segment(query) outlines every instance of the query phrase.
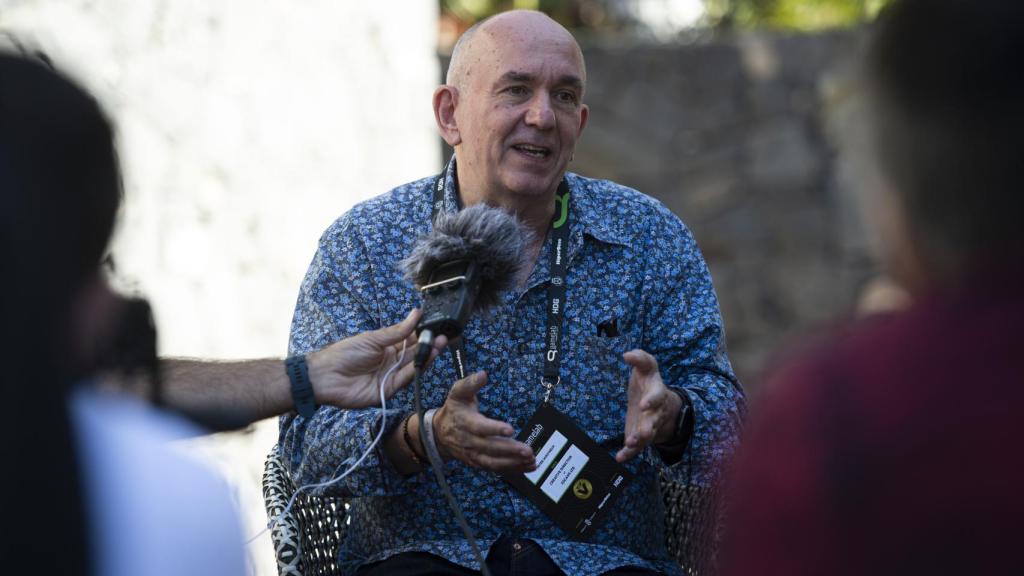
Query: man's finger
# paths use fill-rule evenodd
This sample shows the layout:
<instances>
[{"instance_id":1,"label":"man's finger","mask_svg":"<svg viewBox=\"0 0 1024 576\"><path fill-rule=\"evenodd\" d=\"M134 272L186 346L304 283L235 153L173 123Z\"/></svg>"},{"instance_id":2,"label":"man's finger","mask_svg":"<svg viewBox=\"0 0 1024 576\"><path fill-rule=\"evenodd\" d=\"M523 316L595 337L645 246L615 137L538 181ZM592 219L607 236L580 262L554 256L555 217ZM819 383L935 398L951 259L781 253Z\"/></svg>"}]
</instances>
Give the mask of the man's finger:
<instances>
[{"instance_id":1,"label":"man's finger","mask_svg":"<svg viewBox=\"0 0 1024 576\"><path fill-rule=\"evenodd\" d=\"M404 341L404 345L406 349L407 353L410 352L414 353L416 347L418 343L418 337L414 329L406 337Z\"/></svg>"},{"instance_id":2,"label":"man's finger","mask_svg":"<svg viewBox=\"0 0 1024 576\"><path fill-rule=\"evenodd\" d=\"M658 368L656 359L652 355L641 349L634 349L622 355L625 362L637 370L644 373L656 372Z\"/></svg>"},{"instance_id":3,"label":"man's finger","mask_svg":"<svg viewBox=\"0 0 1024 576\"><path fill-rule=\"evenodd\" d=\"M651 392L643 398L640 404L640 409L645 412L659 409L665 401L666 393L662 388Z\"/></svg>"},{"instance_id":4,"label":"man's finger","mask_svg":"<svg viewBox=\"0 0 1024 576\"><path fill-rule=\"evenodd\" d=\"M404 361L404 365L399 369L395 371L386 383L385 394L386 398L390 398L395 392L409 384L414 378L414 367L410 361Z\"/></svg>"},{"instance_id":5,"label":"man's finger","mask_svg":"<svg viewBox=\"0 0 1024 576\"><path fill-rule=\"evenodd\" d=\"M514 430L508 423L488 418L477 413L471 417L466 419L465 426L466 430L475 436L486 437L496 436L509 437L514 434Z\"/></svg>"},{"instance_id":6,"label":"man's finger","mask_svg":"<svg viewBox=\"0 0 1024 576\"><path fill-rule=\"evenodd\" d=\"M433 345L436 351L440 352L444 350L448 343L448 337L442 334L435 337L434 340Z\"/></svg>"},{"instance_id":7,"label":"man's finger","mask_svg":"<svg viewBox=\"0 0 1024 576\"><path fill-rule=\"evenodd\" d=\"M630 408L627 412L627 416L624 429L624 438L626 439L630 438L633 433L636 430L638 418L634 409Z\"/></svg>"},{"instance_id":8,"label":"man's finger","mask_svg":"<svg viewBox=\"0 0 1024 576\"><path fill-rule=\"evenodd\" d=\"M480 454L485 454L495 457L503 458L518 459L524 463L531 463L534 459L534 455L532 449L520 442L509 438L497 436L485 437L473 437L467 442L467 446L473 449Z\"/></svg>"},{"instance_id":9,"label":"man's finger","mask_svg":"<svg viewBox=\"0 0 1024 576\"><path fill-rule=\"evenodd\" d=\"M399 363L399 368L403 367L412 362L415 356L415 350L411 347L407 346L403 349L400 345L396 345L392 348L394 351L394 357Z\"/></svg>"},{"instance_id":10,"label":"man's finger","mask_svg":"<svg viewBox=\"0 0 1024 576\"><path fill-rule=\"evenodd\" d=\"M478 468L495 472L527 472L531 471L535 468L535 464L524 464L521 459L495 457L485 454L479 454L475 456L475 462Z\"/></svg>"},{"instance_id":11,"label":"man's finger","mask_svg":"<svg viewBox=\"0 0 1024 576\"><path fill-rule=\"evenodd\" d=\"M412 362L415 356L414 350L410 347L406 351L401 361L400 367L393 376L394 384L389 383L388 388L392 393L405 386L415 378L415 367ZM424 365L424 370L429 367L434 360L439 356L440 352L436 347L431 353Z\"/></svg>"},{"instance_id":12,"label":"man's finger","mask_svg":"<svg viewBox=\"0 0 1024 576\"><path fill-rule=\"evenodd\" d=\"M615 459L617 462L622 463L626 462L634 457L641 452L642 449L628 446L625 446L616 454Z\"/></svg>"},{"instance_id":13,"label":"man's finger","mask_svg":"<svg viewBox=\"0 0 1024 576\"><path fill-rule=\"evenodd\" d=\"M640 423L633 435L637 443L642 446L649 444L654 438L654 418L644 418Z\"/></svg>"},{"instance_id":14,"label":"man's finger","mask_svg":"<svg viewBox=\"0 0 1024 576\"><path fill-rule=\"evenodd\" d=\"M414 334L415 327L420 317L421 313L419 309L412 309L405 319L399 323L385 327L366 333L374 342L382 346L387 346L400 343L407 338Z\"/></svg>"},{"instance_id":15,"label":"man's finger","mask_svg":"<svg viewBox=\"0 0 1024 576\"><path fill-rule=\"evenodd\" d=\"M485 371L479 371L461 380L456 381L449 392L448 397L464 401L469 401L473 399L481 388L487 383L487 376Z\"/></svg>"}]
</instances>

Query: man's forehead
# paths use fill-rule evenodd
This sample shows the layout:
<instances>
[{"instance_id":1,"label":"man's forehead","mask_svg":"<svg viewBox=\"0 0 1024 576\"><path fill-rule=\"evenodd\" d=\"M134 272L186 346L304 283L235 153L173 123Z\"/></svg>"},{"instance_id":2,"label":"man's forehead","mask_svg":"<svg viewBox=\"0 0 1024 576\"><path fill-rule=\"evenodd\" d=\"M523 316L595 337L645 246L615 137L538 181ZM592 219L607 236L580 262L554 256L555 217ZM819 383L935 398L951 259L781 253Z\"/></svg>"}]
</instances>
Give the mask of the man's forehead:
<instances>
[{"instance_id":1,"label":"man's forehead","mask_svg":"<svg viewBox=\"0 0 1024 576\"><path fill-rule=\"evenodd\" d=\"M537 13L522 14L516 13L506 13L494 17L482 23L480 32L487 36L506 41L536 41L545 39L575 44L575 39L565 28L545 15Z\"/></svg>"},{"instance_id":2,"label":"man's forehead","mask_svg":"<svg viewBox=\"0 0 1024 576\"><path fill-rule=\"evenodd\" d=\"M525 70L512 69L498 76L497 82L511 82L534 83L543 80L548 80L548 78L542 78L536 74ZM559 74L550 79L555 85L566 86L582 89L584 85L583 78L578 74L569 72Z\"/></svg>"},{"instance_id":3,"label":"man's forehead","mask_svg":"<svg viewBox=\"0 0 1024 576\"><path fill-rule=\"evenodd\" d=\"M574 39L563 30L563 34L541 33L535 31L512 28L507 30L502 28L497 30L482 30L478 33L479 39L473 47L479 62L486 65L485 69L492 79L509 75L530 76L540 75L544 71L548 71L563 79L576 78L582 83L585 79L585 70L581 52Z\"/></svg>"}]
</instances>

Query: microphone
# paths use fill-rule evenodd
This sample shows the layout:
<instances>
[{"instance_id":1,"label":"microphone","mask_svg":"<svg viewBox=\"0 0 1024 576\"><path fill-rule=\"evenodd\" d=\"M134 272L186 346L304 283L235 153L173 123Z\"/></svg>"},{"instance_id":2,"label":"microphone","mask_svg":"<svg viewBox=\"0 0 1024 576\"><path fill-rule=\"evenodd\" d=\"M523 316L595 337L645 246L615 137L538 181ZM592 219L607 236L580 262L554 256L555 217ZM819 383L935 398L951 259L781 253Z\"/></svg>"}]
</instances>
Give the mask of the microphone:
<instances>
[{"instance_id":1,"label":"microphone","mask_svg":"<svg viewBox=\"0 0 1024 576\"><path fill-rule=\"evenodd\" d=\"M451 341L459 336L472 313L489 309L500 302L499 293L512 287L526 264L523 254L533 235L515 216L503 210L480 203L453 214L439 214L431 231L418 240L409 257L401 262L407 277L420 291L423 299L422 316L417 326L420 337L414 364L421 369L429 356L434 338L443 334Z\"/></svg>"}]
</instances>

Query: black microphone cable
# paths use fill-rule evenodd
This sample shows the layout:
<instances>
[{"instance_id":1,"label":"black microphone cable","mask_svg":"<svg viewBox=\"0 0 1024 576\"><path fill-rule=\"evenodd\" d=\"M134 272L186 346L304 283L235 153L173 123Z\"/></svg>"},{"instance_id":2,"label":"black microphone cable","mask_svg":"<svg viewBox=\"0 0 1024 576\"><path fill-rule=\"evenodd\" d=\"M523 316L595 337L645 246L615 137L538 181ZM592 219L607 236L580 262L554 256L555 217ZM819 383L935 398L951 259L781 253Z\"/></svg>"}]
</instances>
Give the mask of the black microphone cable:
<instances>
[{"instance_id":1,"label":"black microphone cable","mask_svg":"<svg viewBox=\"0 0 1024 576\"><path fill-rule=\"evenodd\" d=\"M426 454L434 471L435 476L449 506L454 513L457 522L468 541L480 565L480 570L483 576L491 576L484 557L479 547L474 533L466 520L458 503L451 492L444 473L442 461L435 461L433 451L425 449ZM414 363L414 410L418 417L420 426L419 433L422 445L426 448L428 440L426 434L424 418L425 412L422 402L421 393L421 384L422 368L429 354L429 342L433 339L429 331L424 330L420 339L420 345ZM423 346L424 334L428 339L428 345L427 356L421 361L420 357Z\"/></svg>"}]
</instances>

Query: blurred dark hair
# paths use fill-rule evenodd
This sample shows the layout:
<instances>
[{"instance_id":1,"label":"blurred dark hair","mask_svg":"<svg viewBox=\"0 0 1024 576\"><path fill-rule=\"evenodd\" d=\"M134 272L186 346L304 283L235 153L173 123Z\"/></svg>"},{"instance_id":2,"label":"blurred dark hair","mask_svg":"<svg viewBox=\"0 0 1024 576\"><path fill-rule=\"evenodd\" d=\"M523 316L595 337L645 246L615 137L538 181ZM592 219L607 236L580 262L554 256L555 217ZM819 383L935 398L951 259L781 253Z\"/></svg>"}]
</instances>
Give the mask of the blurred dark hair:
<instances>
[{"instance_id":1,"label":"blurred dark hair","mask_svg":"<svg viewBox=\"0 0 1024 576\"><path fill-rule=\"evenodd\" d=\"M897 0L879 16L869 50L867 64L873 104L877 151L883 169L901 199L914 242L933 274L955 280L977 268L1018 265L1024 252L1024 240L1021 168L1024 145L1024 77L1020 74L1024 55L1024 2L1000 0Z\"/></svg>"},{"instance_id":2,"label":"blurred dark hair","mask_svg":"<svg viewBox=\"0 0 1024 576\"><path fill-rule=\"evenodd\" d=\"M38 571L59 574L88 574L90 558L78 461L67 409L67 393L81 374L75 363L71 335L71 313L75 297L86 283L94 279L111 235L122 192L111 127L94 98L39 59L0 52L0 276L2 316L2 395L7 408L2 425L2 459L5 470L0 485L5 502L3 557L38 562Z\"/></svg>"}]
</instances>

